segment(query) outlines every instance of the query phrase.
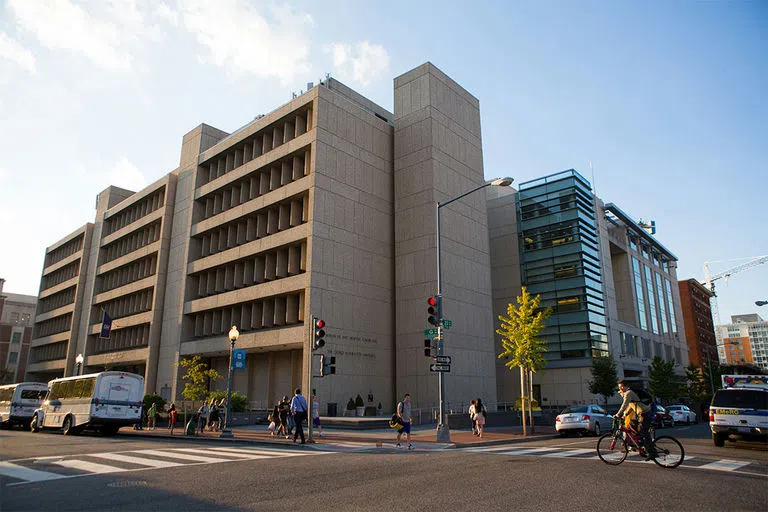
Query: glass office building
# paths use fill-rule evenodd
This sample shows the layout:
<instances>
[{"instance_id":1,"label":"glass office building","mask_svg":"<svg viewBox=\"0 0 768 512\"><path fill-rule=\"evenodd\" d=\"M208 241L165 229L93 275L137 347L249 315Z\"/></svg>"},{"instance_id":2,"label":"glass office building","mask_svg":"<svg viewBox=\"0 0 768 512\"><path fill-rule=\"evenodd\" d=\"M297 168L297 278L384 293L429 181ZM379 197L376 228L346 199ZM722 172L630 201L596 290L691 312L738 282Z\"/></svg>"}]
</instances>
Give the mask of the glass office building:
<instances>
[{"instance_id":1,"label":"glass office building","mask_svg":"<svg viewBox=\"0 0 768 512\"><path fill-rule=\"evenodd\" d=\"M549 345L545 355L548 368L575 367L589 365L588 359L608 354L605 302L602 281L595 203L590 183L575 170L569 170L520 184L516 200L522 283L532 295L541 295L541 306L553 308L542 335Z\"/></svg>"}]
</instances>

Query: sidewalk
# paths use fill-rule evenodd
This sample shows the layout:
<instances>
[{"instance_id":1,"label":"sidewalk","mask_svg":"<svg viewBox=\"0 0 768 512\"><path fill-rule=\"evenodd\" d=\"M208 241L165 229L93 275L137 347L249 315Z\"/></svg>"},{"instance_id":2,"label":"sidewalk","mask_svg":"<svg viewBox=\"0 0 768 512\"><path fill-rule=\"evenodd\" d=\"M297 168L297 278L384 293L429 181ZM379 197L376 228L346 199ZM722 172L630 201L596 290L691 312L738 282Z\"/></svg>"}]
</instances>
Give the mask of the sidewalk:
<instances>
[{"instance_id":1,"label":"sidewalk","mask_svg":"<svg viewBox=\"0 0 768 512\"><path fill-rule=\"evenodd\" d=\"M451 443L437 443L435 425L413 428L411 434L412 442L417 445L428 445L432 449L461 448L471 446L489 446L510 443L533 441L558 437L554 427L542 426L535 426L535 434L531 434L529 429L527 437L522 435L522 427L493 427L486 429L481 440L469 430L454 430L450 431ZM135 430L129 427L122 428L119 434L187 440L218 440L226 442L234 441L273 445L294 445L292 438L272 437L266 429L266 425L251 425L232 428L234 439L220 438L220 432L206 432L192 436L185 436L182 428L176 428L172 437L166 427L155 430ZM342 443L353 443L375 447L394 444L397 433L392 429L369 430L365 431L334 428L324 428L322 438L313 430L314 445L320 449L324 445L330 445ZM305 437L308 429L304 428Z\"/></svg>"}]
</instances>

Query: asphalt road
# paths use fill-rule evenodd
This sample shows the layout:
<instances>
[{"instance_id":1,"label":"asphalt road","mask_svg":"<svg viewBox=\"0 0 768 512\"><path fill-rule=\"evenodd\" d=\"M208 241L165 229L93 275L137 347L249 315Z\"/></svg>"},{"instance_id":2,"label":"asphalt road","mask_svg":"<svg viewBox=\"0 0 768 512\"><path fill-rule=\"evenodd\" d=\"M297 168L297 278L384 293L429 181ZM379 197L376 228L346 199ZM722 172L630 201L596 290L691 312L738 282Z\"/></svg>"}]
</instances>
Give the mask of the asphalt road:
<instances>
[{"instance_id":1,"label":"asphalt road","mask_svg":"<svg viewBox=\"0 0 768 512\"><path fill-rule=\"evenodd\" d=\"M34 434L18 431L0 431L0 468L7 476L0 476L0 511L92 510L356 510L549 510L564 506L571 510L622 510L639 507L651 510L768 510L768 476L719 471L667 470L645 463L627 463L614 467L596 460L505 455L449 450L434 452L381 449L358 453L320 453L306 447L285 446L278 448L232 443L139 439L122 435L111 439L95 436L66 437L59 434ZM128 471L29 482L8 476L9 468L30 468L45 474L79 474L80 465L120 465ZM667 430L682 440L689 453L710 449L693 428ZM743 459L746 454L764 462L766 451L725 446L731 458ZM156 464L177 460L178 465L151 469L129 462L131 457L151 460ZM579 443L594 447L594 438L552 439L535 445ZM217 463L175 459L180 456L219 459Z\"/></svg>"}]
</instances>

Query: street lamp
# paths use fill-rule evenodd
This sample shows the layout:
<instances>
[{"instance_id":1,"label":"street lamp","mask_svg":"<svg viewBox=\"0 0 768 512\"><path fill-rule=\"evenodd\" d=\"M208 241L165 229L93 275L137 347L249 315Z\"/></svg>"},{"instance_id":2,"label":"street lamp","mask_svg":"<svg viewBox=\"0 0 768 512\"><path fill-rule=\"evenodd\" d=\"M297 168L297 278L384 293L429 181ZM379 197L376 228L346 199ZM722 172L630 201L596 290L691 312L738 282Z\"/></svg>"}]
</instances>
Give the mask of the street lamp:
<instances>
[{"instance_id":1,"label":"street lamp","mask_svg":"<svg viewBox=\"0 0 768 512\"><path fill-rule=\"evenodd\" d=\"M437 269L437 296L442 298L441 257L441 232L440 209L455 201L475 192L489 186L508 186L513 182L513 178L509 177L503 177L488 181L481 185L460 195L446 201L436 203L436 237L437 253L436 257ZM445 385L443 372L438 372L439 386L439 423L437 429L436 442L450 442L450 433L445 414ZM438 330L438 339L442 339L442 308L441 306ZM443 356L443 344L439 344L438 354Z\"/></svg>"},{"instance_id":2,"label":"street lamp","mask_svg":"<svg viewBox=\"0 0 768 512\"><path fill-rule=\"evenodd\" d=\"M75 361L76 363L76 375L81 375L81 371L82 365L84 361L84 358L82 354L78 354Z\"/></svg>"},{"instance_id":3,"label":"street lamp","mask_svg":"<svg viewBox=\"0 0 768 512\"><path fill-rule=\"evenodd\" d=\"M227 403L225 421L225 426L219 437L222 438L232 438L233 436L231 429L231 422L230 418L231 408L231 393L233 374L233 353L235 344L239 336L239 332L236 326L233 325L228 334L231 345L229 363L229 371L227 393Z\"/></svg>"},{"instance_id":4,"label":"street lamp","mask_svg":"<svg viewBox=\"0 0 768 512\"><path fill-rule=\"evenodd\" d=\"M768 301L764 301L760 300L755 302L755 304L758 306L763 306L768 304Z\"/></svg>"}]
</instances>

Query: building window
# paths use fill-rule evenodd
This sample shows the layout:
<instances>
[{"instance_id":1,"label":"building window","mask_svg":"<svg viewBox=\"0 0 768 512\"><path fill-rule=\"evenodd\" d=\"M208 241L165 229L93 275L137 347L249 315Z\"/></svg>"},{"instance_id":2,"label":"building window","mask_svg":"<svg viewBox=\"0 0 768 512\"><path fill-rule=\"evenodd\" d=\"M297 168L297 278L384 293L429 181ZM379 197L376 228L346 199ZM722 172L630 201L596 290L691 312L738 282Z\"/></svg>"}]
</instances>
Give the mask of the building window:
<instances>
[{"instance_id":1,"label":"building window","mask_svg":"<svg viewBox=\"0 0 768 512\"><path fill-rule=\"evenodd\" d=\"M30 314L28 313L22 313L21 318L21 323L24 325L28 325L30 320Z\"/></svg>"},{"instance_id":2,"label":"building window","mask_svg":"<svg viewBox=\"0 0 768 512\"><path fill-rule=\"evenodd\" d=\"M652 331L655 334L659 334L658 317L656 308L652 273L648 265L644 265L645 271L646 284L648 293L648 302Z\"/></svg>"},{"instance_id":3,"label":"building window","mask_svg":"<svg viewBox=\"0 0 768 512\"><path fill-rule=\"evenodd\" d=\"M640 268L640 264L637 258L633 257L632 260L635 288L635 296L637 303L639 326L642 330L647 330L647 322L645 308L645 303L642 282L642 277Z\"/></svg>"},{"instance_id":4,"label":"building window","mask_svg":"<svg viewBox=\"0 0 768 512\"><path fill-rule=\"evenodd\" d=\"M667 299L667 303L670 319L671 332L677 334L677 329L673 296L672 288L669 279L665 279L665 284Z\"/></svg>"},{"instance_id":5,"label":"building window","mask_svg":"<svg viewBox=\"0 0 768 512\"><path fill-rule=\"evenodd\" d=\"M10 321L13 325L14 324L18 323L19 319L19 313L17 312L11 312L10 315Z\"/></svg>"},{"instance_id":6,"label":"building window","mask_svg":"<svg viewBox=\"0 0 768 512\"><path fill-rule=\"evenodd\" d=\"M18 356L18 352L10 352L8 360L8 364L11 365L15 364L17 362Z\"/></svg>"},{"instance_id":7,"label":"building window","mask_svg":"<svg viewBox=\"0 0 768 512\"><path fill-rule=\"evenodd\" d=\"M580 311L580 300L578 296L569 297L561 298L557 300L558 308L558 313L573 312Z\"/></svg>"},{"instance_id":8,"label":"building window","mask_svg":"<svg viewBox=\"0 0 768 512\"><path fill-rule=\"evenodd\" d=\"M669 328L667 319L665 301L665 295L664 290L662 284L662 279L660 273L655 273L656 283L656 289L660 312L661 322L661 332L664 333L669 332Z\"/></svg>"},{"instance_id":9,"label":"building window","mask_svg":"<svg viewBox=\"0 0 768 512\"><path fill-rule=\"evenodd\" d=\"M11 339L11 343L16 344L18 344L21 340L22 333L20 332L13 332L12 335Z\"/></svg>"}]
</instances>

